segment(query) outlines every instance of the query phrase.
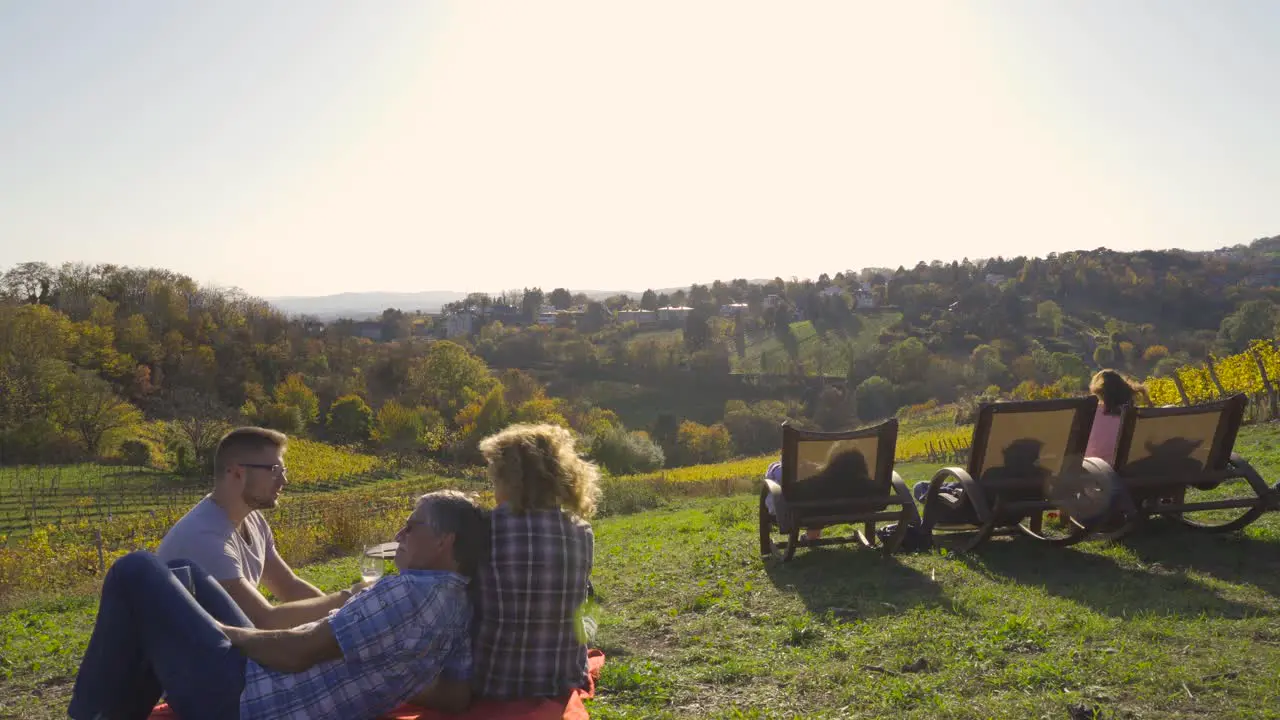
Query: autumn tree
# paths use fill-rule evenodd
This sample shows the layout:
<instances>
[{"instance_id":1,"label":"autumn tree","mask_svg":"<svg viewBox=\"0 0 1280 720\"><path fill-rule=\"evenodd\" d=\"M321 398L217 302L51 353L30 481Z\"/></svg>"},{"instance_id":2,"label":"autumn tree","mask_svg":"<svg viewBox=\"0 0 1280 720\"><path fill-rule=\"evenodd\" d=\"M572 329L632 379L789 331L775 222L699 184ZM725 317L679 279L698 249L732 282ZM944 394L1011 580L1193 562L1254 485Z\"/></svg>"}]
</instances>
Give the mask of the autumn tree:
<instances>
[{"instance_id":1,"label":"autumn tree","mask_svg":"<svg viewBox=\"0 0 1280 720\"><path fill-rule=\"evenodd\" d=\"M263 427L276 430L287 435L300 435L306 430L306 421L299 407L278 402L272 402L258 407L255 423Z\"/></svg>"},{"instance_id":2,"label":"autumn tree","mask_svg":"<svg viewBox=\"0 0 1280 720\"><path fill-rule=\"evenodd\" d=\"M1100 344L1095 349L1093 355L1093 360L1096 366L1102 368L1110 367L1115 358L1115 353L1113 347L1109 344Z\"/></svg>"},{"instance_id":3,"label":"autumn tree","mask_svg":"<svg viewBox=\"0 0 1280 720\"><path fill-rule=\"evenodd\" d=\"M286 377L284 381L276 386L274 393L274 400L281 405L297 408L304 424L308 425L316 422L319 417L319 402L317 396L306 384L301 374L295 373Z\"/></svg>"},{"instance_id":4,"label":"autumn tree","mask_svg":"<svg viewBox=\"0 0 1280 720\"><path fill-rule=\"evenodd\" d=\"M855 404L858 416L864 421L871 421L890 417L897 409L897 390L890 381L880 376L872 376L860 383L855 390Z\"/></svg>"},{"instance_id":5,"label":"autumn tree","mask_svg":"<svg viewBox=\"0 0 1280 720\"><path fill-rule=\"evenodd\" d=\"M705 426L690 420L686 420L680 423L677 435L677 460L681 465L717 463L728 459L732 454L732 439L727 429L723 424L717 423L710 426Z\"/></svg>"},{"instance_id":6,"label":"autumn tree","mask_svg":"<svg viewBox=\"0 0 1280 720\"><path fill-rule=\"evenodd\" d=\"M1234 312L1222 320L1219 333L1225 350L1231 353L1244 352L1248 347L1251 340L1263 338L1271 338L1280 316L1274 303L1266 299L1258 299L1244 303Z\"/></svg>"},{"instance_id":7,"label":"autumn tree","mask_svg":"<svg viewBox=\"0 0 1280 720\"><path fill-rule=\"evenodd\" d=\"M566 310L573 306L573 295L566 288L555 288L549 295L547 299L550 304L558 310Z\"/></svg>"},{"instance_id":8,"label":"autumn tree","mask_svg":"<svg viewBox=\"0 0 1280 720\"><path fill-rule=\"evenodd\" d=\"M690 353L695 353L708 347L712 339L712 331L710 325L710 313L704 308L695 308L686 316L683 338L686 351Z\"/></svg>"},{"instance_id":9,"label":"autumn tree","mask_svg":"<svg viewBox=\"0 0 1280 720\"><path fill-rule=\"evenodd\" d=\"M570 415L570 425L581 434L585 436L597 435L609 430L623 427L623 423L614 411L594 406L587 406L579 412Z\"/></svg>"},{"instance_id":10,"label":"autumn tree","mask_svg":"<svg viewBox=\"0 0 1280 720\"><path fill-rule=\"evenodd\" d=\"M890 379L898 383L922 380L928 367L929 355L928 350L919 338L911 337L899 342L892 347L889 352L882 370Z\"/></svg>"},{"instance_id":11,"label":"autumn tree","mask_svg":"<svg viewBox=\"0 0 1280 720\"><path fill-rule=\"evenodd\" d=\"M473 457L480 441L487 436L497 432L509 424L511 413L505 401L504 390L501 385L495 385L485 394L474 393L470 402L459 411L455 420L462 443L464 453Z\"/></svg>"},{"instance_id":12,"label":"autumn tree","mask_svg":"<svg viewBox=\"0 0 1280 720\"><path fill-rule=\"evenodd\" d=\"M543 395L539 395L514 406L509 417L511 423L542 424L552 424L567 428L570 424L562 412L561 400Z\"/></svg>"},{"instance_id":13,"label":"autumn tree","mask_svg":"<svg viewBox=\"0 0 1280 720\"><path fill-rule=\"evenodd\" d=\"M67 358L68 352L75 344L75 325L64 315L43 305L16 305L0 304L0 346L9 366L20 374L32 372L38 363L45 360L62 360Z\"/></svg>"},{"instance_id":14,"label":"autumn tree","mask_svg":"<svg viewBox=\"0 0 1280 720\"><path fill-rule=\"evenodd\" d=\"M58 387L58 400L55 412L59 424L76 434L86 450L96 456L108 450L141 422L142 414L137 408L117 396L109 384L92 372L81 370L68 375Z\"/></svg>"},{"instance_id":15,"label":"autumn tree","mask_svg":"<svg viewBox=\"0 0 1280 720\"><path fill-rule=\"evenodd\" d=\"M330 435L339 442L350 443L364 443L370 439L373 429L373 412L365 401L357 395L346 395L337 399L330 407L327 420L327 425Z\"/></svg>"},{"instance_id":16,"label":"autumn tree","mask_svg":"<svg viewBox=\"0 0 1280 720\"><path fill-rule=\"evenodd\" d=\"M151 438L182 458L182 470L212 471L215 451L222 438L231 428L232 412L217 402L216 397L200 393L188 388L180 388L155 401L151 407L151 411L168 419L158 437ZM184 448L179 454L178 447Z\"/></svg>"},{"instance_id":17,"label":"autumn tree","mask_svg":"<svg viewBox=\"0 0 1280 720\"><path fill-rule=\"evenodd\" d=\"M757 455L769 452L775 452L780 448L781 434L779 429L782 423L799 418L799 412L788 408L784 402L777 400L765 400L750 404L741 400L731 400L726 403L723 423L729 431L736 451L744 455Z\"/></svg>"},{"instance_id":18,"label":"autumn tree","mask_svg":"<svg viewBox=\"0 0 1280 720\"><path fill-rule=\"evenodd\" d=\"M977 379L984 384L1001 384L1008 378L1008 367L1002 362L999 351L990 344L978 345L971 353L969 364L972 371Z\"/></svg>"},{"instance_id":19,"label":"autumn tree","mask_svg":"<svg viewBox=\"0 0 1280 720\"><path fill-rule=\"evenodd\" d=\"M466 405L474 394L485 395L496 385L497 381L490 375L488 366L483 360L470 354L465 348L449 340L432 343L425 355L411 362L408 374L409 391L407 396L413 401L434 409L448 420L454 418L462 407Z\"/></svg>"},{"instance_id":20,"label":"autumn tree","mask_svg":"<svg viewBox=\"0 0 1280 720\"><path fill-rule=\"evenodd\" d=\"M379 409L373 435L374 441L384 449L402 455L425 451L433 451L439 448L444 440L445 432L444 422L439 413L432 409L423 407L409 408L394 400L389 400Z\"/></svg>"},{"instance_id":21,"label":"autumn tree","mask_svg":"<svg viewBox=\"0 0 1280 720\"><path fill-rule=\"evenodd\" d=\"M524 290L521 300L521 312L525 322L532 323L536 321L546 297L540 288L534 288Z\"/></svg>"},{"instance_id":22,"label":"autumn tree","mask_svg":"<svg viewBox=\"0 0 1280 720\"><path fill-rule=\"evenodd\" d=\"M1062 330L1064 314L1060 306L1055 302L1051 300L1045 300L1037 305L1037 320L1045 327L1049 329L1054 336L1060 335Z\"/></svg>"},{"instance_id":23,"label":"autumn tree","mask_svg":"<svg viewBox=\"0 0 1280 720\"><path fill-rule=\"evenodd\" d=\"M600 331L605 325L608 319L608 314L604 305L598 302L594 301L587 303L586 309L578 323L578 330L583 333L594 333Z\"/></svg>"},{"instance_id":24,"label":"autumn tree","mask_svg":"<svg viewBox=\"0 0 1280 720\"><path fill-rule=\"evenodd\" d=\"M518 369L509 369L502 372L499 379L505 390L505 397L511 405L518 406L528 401L543 395L545 391L535 378L526 372Z\"/></svg>"},{"instance_id":25,"label":"autumn tree","mask_svg":"<svg viewBox=\"0 0 1280 720\"><path fill-rule=\"evenodd\" d=\"M56 271L46 263L38 262L25 262L14 266L0 276L0 295L21 302L46 304L53 284L56 278Z\"/></svg>"}]
</instances>

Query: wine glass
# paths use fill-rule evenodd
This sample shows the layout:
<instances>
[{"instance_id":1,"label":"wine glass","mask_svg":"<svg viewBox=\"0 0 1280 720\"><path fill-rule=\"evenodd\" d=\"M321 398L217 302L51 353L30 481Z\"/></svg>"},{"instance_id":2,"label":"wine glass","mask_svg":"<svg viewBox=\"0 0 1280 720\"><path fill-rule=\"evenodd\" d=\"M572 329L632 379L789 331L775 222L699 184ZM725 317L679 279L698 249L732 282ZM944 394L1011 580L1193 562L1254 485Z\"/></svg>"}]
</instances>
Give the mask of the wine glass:
<instances>
[{"instance_id":1,"label":"wine glass","mask_svg":"<svg viewBox=\"0 0 1280 720\"><path fill-rule=\"evenodd\" d=\"M359 567L362 580L366 582L371 583L377 580L383 576L385 567L385 559L379 556L377 557L370 556L370 551L375 549L375 546L365 546L359 560Z\"/></svg>"}]
</instances>

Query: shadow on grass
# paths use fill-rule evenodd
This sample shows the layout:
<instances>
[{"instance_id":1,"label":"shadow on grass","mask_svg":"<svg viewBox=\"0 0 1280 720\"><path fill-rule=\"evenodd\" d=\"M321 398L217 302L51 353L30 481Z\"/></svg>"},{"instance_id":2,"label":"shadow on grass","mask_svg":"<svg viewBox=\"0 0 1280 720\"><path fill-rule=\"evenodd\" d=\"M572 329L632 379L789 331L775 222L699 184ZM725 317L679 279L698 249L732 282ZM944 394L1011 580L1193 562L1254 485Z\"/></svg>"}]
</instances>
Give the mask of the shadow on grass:
<instances>
[{"instance_id":1,"label":"shadow on grass","mask_svg":"<svg viewBox=\"0 0 1280 720\"><path fill-rule=\"evenodd\" d=\"M1204 615L1233 619L1273 613L1274 609L1225 597L1216 590L1190 577L1181 569L1163 560L1157 566L1146 569L1123 566L1117 559L1105 555L1066 549L1061 551L1021 542L989 543L978 553L964 557L963 561L976 571L1031 587L1038 587L1050 594L1077 602L1112 617L1123 617L1143 613L1193 618ZM1166 544L1159 552L1161 558L1185 557L1184 550ZM1150 553L1160 546L1159 538L1151 537L1139 541ZM1224 556L1234 551L1218 549L1219 561L1226 563ZM1257 582L1258 578L1248 580L1225 578L1233 582ZM1275 577L1267 579L1274 587Z\"/></svg>"},{"instance_id":2,"label":"shadow on grass","mask_svg":"<svg viewBox=\"0 0 1280 720\"><path fill-rule=\"evenodd\" d=\"M1280 601L1280 542L1259 539L1236 533L1218 535L1189 531L1180 525L1167 521L1153 521L1145 531L1125 539L1124 545L1132 551L1146 564L1158 563L1165 568L1180 571L1194 571L1231 583L1255 586Z\"/></svg>"},{"instance_id":3,"label":"shadow on grass","mask_svg":"<svg viewBox=\"0 0 1280 720\"><path fill-rule=\"evenodd\" d=\"M776 588L797 593L810 613L821 615L829 611L843 619L865 619L894 614L916 607L939 608L952 613L952 603L943 593L939 585L920 572L900 563L896 557L884 557L881 552L852 545L800 549L793 559L785 564L772 558L765 562L765 571Z\"/></svg>"}]
</instances>

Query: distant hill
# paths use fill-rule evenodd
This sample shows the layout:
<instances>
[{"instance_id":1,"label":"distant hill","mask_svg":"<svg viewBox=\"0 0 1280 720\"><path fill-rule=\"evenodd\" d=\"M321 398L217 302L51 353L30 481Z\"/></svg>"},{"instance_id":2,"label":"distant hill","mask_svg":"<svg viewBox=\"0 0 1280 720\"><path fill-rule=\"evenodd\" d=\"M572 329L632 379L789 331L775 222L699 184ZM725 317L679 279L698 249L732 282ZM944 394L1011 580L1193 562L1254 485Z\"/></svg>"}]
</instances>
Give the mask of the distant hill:
<instances>
[{"instance_id":1,"label":"distant hill","mask_svg":"<svg viewBox=\"0 0 1280 720\"><path fill-rule=\"evenodd\" d=\"M264 298L271 304L281 311L291 315L305 315L316 316L324 320L339 318L359 319L379 315L388 308L395 308L407 312L438 312L446 304L464 299L468 293L455 291L424 291L411 293L376 292L348 293L309 297L284 297Z\"/></svg>"},{"instance_id":2,"label":"distant hill","mask_svg":"<svg viewBox=\"0 0 1280 720\"><path fill-rule=\"evenodd\" d=\"M393 308L406 312L438 313L447 304L465 299L468 292L442 290L404 293L392 292L352 292L321 296L297 296L269 297L264 299L282 312L291 315L305 315L317 317L322 320L330 320L338 318L363 319L380 315L386 309ZM581 293L596 301L622 294L639 299L644 291L614 290L584 290L570 289L574 294ZM663 288L654 290L659 293L670 293L683 288Z\"/></svg>"}]
</instances>

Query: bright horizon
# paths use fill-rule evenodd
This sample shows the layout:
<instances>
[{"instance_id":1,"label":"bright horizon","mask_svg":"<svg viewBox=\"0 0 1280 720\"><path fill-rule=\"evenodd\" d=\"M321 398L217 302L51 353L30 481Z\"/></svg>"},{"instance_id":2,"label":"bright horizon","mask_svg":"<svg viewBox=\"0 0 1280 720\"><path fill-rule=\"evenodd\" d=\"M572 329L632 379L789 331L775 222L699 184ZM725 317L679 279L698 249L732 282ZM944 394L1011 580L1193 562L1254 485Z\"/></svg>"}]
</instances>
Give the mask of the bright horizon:
<instances>
[{"instance_id":1,"label":"bright horizon","mask_svg":"<svg viewBox=\"0 0 1280 720\"><path fill-rule=\"evenodd\" d=\"M1097 248L1207 250L1280 233L1279 103L1271 76L1280 64L1280 5L1239 0L955 2L813 2L785 6L755 2L348 3L344 2L84 3L44 0L0 5L0 270L23 261L109 263L161 267L264 297L440 290L497 292L527 286L639 290L734 278L809 277L850 269Z\"/></svg>"}]
</instances>

